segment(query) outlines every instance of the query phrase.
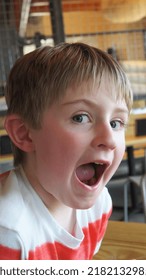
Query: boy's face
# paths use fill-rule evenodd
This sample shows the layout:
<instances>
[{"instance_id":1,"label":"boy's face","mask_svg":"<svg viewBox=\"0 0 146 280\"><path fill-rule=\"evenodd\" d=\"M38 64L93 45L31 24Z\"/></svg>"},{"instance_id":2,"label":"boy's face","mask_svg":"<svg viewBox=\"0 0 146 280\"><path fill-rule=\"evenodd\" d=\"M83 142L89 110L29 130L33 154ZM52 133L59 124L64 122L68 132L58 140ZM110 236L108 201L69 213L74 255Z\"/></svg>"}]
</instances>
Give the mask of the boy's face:
<instances>
[{"instance_id":1,"label":"boy's face","mask_svg":"<svg viewBox=\"0 0 146 280\"><path fill-rule=\"evenodd\" d=\"M124 125L128 120L128 110L124 101L115 101L116 94L115 89L110 86L109 82L103 80L100 87L91 88L89 84L84 83L78 87L69 87L65 96L59 103L52 105L48 111L44 113L42 128L38 130L30 130L32 140L34 143L34 150L32 154L28 156L30 169L28 172L28 167L24 166L27 174L31 174L30 179L31 183L47 205L47 198L57 202L62 203L73 208L78 208L83 209L91 207L102 190L114 173L122 159L125 149L125 129Z\"/></svg>"}]
</instances>

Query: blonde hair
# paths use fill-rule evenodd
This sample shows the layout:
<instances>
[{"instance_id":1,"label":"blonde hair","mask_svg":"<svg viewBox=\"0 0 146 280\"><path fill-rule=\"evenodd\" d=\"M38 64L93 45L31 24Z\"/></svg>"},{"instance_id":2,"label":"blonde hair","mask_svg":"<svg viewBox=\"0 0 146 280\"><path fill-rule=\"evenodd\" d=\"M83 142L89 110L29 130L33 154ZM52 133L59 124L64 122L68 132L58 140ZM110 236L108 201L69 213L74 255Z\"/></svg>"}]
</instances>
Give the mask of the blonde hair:
<instances>
[{"instance_id":1,"label":"blonde hair","mask_svg":"<svg viewBox=\"0 0 146 280\"><path fill-rule=\"evenodd\" d=\"M123 70L117 61L116 61L109 55L105 52L96 48L83 43L62 43L54 47L47 46L41 47L23 56L17 60L10 73L6 89L6 100L8 108L8 114L19 114L24 121L34 128L40 128L44 110L46 110L53 103L57 101L64 96L67 88L74 84L77 86L83 82L91 80L93 83L101 80L102 74L107 73L111 81L115 86L117 90L117 99L123 97L130 111L132 104L132 94L129 82ZM17 165L23 161L24 156L24 152L15 147L14 148L14 164Z\"/></svg>"}]
</instances>

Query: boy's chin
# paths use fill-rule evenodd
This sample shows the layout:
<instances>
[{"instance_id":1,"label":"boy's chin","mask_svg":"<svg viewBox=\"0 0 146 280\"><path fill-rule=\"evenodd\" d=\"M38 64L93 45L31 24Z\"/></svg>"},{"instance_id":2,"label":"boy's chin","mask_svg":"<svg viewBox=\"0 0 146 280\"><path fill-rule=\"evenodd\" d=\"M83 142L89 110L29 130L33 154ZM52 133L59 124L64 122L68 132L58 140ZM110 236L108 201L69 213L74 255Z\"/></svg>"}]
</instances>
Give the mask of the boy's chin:
<instances>
[{"instance_id":1,"label":"boy's chin","mask_svg":"<svg viewBox=\"0 0 146 280\"><path fill-rule=\"evenodd\" d=\"M80 203L75 203L72 208L81 210L85 210L89 209L93 207L96 201L95 197L94 200L79 202Z\"/></svg>"}]
</instances>

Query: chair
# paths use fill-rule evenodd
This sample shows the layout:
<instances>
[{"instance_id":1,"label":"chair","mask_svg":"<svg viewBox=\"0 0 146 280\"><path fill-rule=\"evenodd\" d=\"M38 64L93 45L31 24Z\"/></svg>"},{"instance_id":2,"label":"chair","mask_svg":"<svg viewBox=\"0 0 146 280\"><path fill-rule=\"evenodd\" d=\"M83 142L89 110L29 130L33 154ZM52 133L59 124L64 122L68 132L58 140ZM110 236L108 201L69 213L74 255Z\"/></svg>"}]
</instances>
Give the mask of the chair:
<instances>
[{"instance_id":1,"label":"chair","mask_svg":"<svg viewBox=\"0 0 146 280\"><path fill-rule=\"evenodd\" d=\"M133 176L129 177L130 181L134 183L137 187L139 187L141 191L142 201L143 206L144 218L146 224L146 173L140 176Z\"/></svg>"},{"instance_id":2,"label":"chair","mask_svg":"<svg viewBox=\"0 0 146 280\"><path fill-rule=\"evenodd\" d=\"M143 206L144 218L146 224L146 149L144 146L144 170L142 175L139 175L129 176L130 183L131 182L135 184L135 186L139 187L141 191L142 201Z\"/></svg>"},{"instance_id":3,"label":"chair","mask_svg":"<svg viewBox=\"0 0 146 280\"><path fill-rule=\"evenodd\" d=\"M142 147L143 150L144 148L144 156L140 162L136 163L136 175L130 176L129 175L127 170L126 167L120 166L118 170L118 176L113 176L113 177L110 181L107 186L112 197L116 198L115 200L118 204L120 198L120 202L122 198L123 212L123 220L126 222L130 221L129 220L130 215L132 215L138 212L139 212L138 204L137 206L133 206L132 196L131 193L131 189L134 187L138 187L140 191L137 193L140 194L140 202L142 199L142 204L144 216L144 220L146 223L146 147ZM123 178L123 169L125 172L125 178ZM122 193L118 194L120 189L122 189ZM139 148L135 148L137 149L141 149L141 147ZM129 212L129 207L131 208ZM134 161L133 164L135 164ZM114 189L113 191L111 190ZM129 200L130 197L130 202Z\"/></svg>"},{"instance_id":4,"label":"chair","mask_svg":"<svg viewBox=\"0 0 146 280\"><path fill-rule=\"evenodd\" d=\"M123 190L123 194L122 196L123 200L122 205L123 203L123 219L126 223L128 220L128 191L130 182L128 177L124 178L114 179L111 179L107 185L107 187L109 191L110 194L110 190L115 187L116 190L117 188L117 192L118 190L121 186ZM112 197L112 194L111 195Z\"/></svg>"},{"instance_id":5,"label":"chair","mask_svg":"<svg viewBox=\"0 0 146 280\"><path fill-rule=\"evenodd\" d=\"M141 185L142 196L143 202L143 207L145 220L146 223L146 174L144 174L143 178L142 176Z\"/></svg>"}]
</instances>

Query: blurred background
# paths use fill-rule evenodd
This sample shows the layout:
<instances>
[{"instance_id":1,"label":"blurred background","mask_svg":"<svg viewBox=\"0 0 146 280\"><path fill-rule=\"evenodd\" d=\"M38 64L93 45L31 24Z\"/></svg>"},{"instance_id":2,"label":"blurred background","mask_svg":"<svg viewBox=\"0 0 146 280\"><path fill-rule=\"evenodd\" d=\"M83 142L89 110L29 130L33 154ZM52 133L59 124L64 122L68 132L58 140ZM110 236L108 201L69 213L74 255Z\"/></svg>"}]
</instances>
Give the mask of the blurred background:
<instances>
[{"instance_id":1,"label":"blurred background","mask_svg":"<svg viewBox=\"0 0 146 280\"><path fill-rule=\"evenodd\" d=\"M109 190L113 199L113 214L111 219L118 220L123 220L144 222L144 205L145 199L141 193L141 186L139 181L131 182L131 175L138 176L143 176L145 172L146 123L146 0L50 0L46 1L40 0L0 0L0 173L13 168L13 160L10 141L8 136L4 128L4 121L7 109L4 96L4 90L8 75L10 70L17 58L31 51L40 46L47 44L51 46L55 45L61 42L84 42L101 49L107 52L115 58L120 63L127 74L131 83L134 95L134 104L127 131L126 132L126 137L132 139L136 136L145 138L142 142L132 142L126 145L132 149L132 160L127 154L126 149L124 158L120 166L110 184ZM135 170L129 171L130 160Z\"/></svg>"},{"instance_id":2,"label":"blurred background","mask_svg":"<svg viewBox=\"0 0 146 280\"><path fill-rule=\"evenodd\" d=\"M2 87L3 87L8 73L17 57L38 47L45 44L53 45L63 41L70 42L81 41L92 45L107 51L120 61L138 60L142 61L145 60L146 52L146 0L58 0L50 0L46 1L40 0L0 0L0 61L1 65L0 70L0 80L1 92L3 92ZM126 64L127 70L132 65Z\"/></svg>"}]
</instances>

